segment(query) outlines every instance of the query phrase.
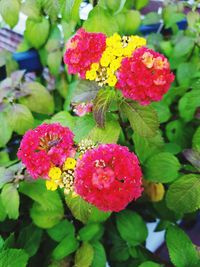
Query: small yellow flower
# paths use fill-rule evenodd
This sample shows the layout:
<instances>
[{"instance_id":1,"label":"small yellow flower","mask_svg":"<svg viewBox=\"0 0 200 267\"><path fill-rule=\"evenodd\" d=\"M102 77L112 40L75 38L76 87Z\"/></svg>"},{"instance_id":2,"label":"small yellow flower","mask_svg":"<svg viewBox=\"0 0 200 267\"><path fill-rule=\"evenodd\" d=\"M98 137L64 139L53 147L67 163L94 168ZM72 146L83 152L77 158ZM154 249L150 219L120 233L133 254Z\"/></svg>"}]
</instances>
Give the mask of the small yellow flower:
<instances>
[{"instance_id":1,"label":"small yellow flower","mask_svg":"<svg viewBox=\"0 0 200 267\"><path fill-rule=\"evenodd\" d=\"M91 66L91 70L97 71L99 67L99 63L93 63Z\"/></svg>"},{"instance_id":2,"label":"small yellow flower","mask_svg":"<svg viewBox=\"0 0 200 267\"><path fill-rule=\"evenodd\" d=\"M162 183L155 183L144 181L143 180L144 190L146 194L152 202L157 202L162 200L164 196L165 192L165 189Z\"/></svg>"},{"instance_id":3,"label":"small yellow flower","mask_svg":"<svg viewBox=\"0 0 200 267\"><path fill-rule=\"evenodd\" d=\"M96 71L92 69L92 70L87 71L86 74L86 79L91 80L95 80L97 76L97 75Z\"/></svg>"},{"instance_id":4,"label":"small yellow flower","mask_svg":"<svg viewBox=\"0 0 200 267\"><path fill-rule=\"evenodd\" d=\"M48 175L53 181L58 180L61 178L61 169L57 167L54 167L50 168Z\"/></svg>"},{"instance_id":5,"label":"small yellow flower","mask_svg":"<svg viewBox=\"0 0 200 267\"><path fill-rule=\"evenodd\" d=\"M68 157L65 162L63 166L63 170L71 170L69 169L74 170L76 165L76 160L73 158Z\"/></svg>"},{"instance_id":6,"label":"small yellow flower","mask_svg":"<svg viewBox=\"0 0 200 267\"><path fill-rule=\"evenodd\" d=\"M100 62L103 67L107 67L110 63L112 59L110 55L106 53L104 53L101 58L100 61Z\"/></svg>"},{"instance_id":7,"label":"small yellow flower","mask_svg":"<svg viewBox=\"0 0 200 267\"><path fill-rule=\"evenodd\" d=\"M46 186L47 190L55 191L58 187L58 184L52 180L47 180L46 182Z\"/></svg>"},{"instance_id":8,"label":"small yellow flower","mask_svg":"<svg viewBox=\"0 0 200 267\"><path fill-rule=\"evenodd\" d=\"M152 67L154 63L154 59L153 55L149 52L145 52L142 57L142 61L147 68L152 68Z\"/></svg>"},{"instance_id":9,"label":"small yellow flower","mask_svg":"<svg viewBox=\"0 0 200 267\"><path fill-rule=\"evenodd\" d=\"M117 79L115 75L111 75L113 76L110 76L107 80L108 85L111 86L115 86L116 82L117 84Z\"/></svg>"},{"instance_id":10,"label":"small yellow flower","mask_svg":"<svg viewBox=\"0 0 200 267\"><path fill-rule=\"evenodd\" d=\"M110 69L113 71L115 71L119 68L121 64L122 58L120 58L122 57L118 58L112 61L110 65Z\"/></svg>"}]
</instances>

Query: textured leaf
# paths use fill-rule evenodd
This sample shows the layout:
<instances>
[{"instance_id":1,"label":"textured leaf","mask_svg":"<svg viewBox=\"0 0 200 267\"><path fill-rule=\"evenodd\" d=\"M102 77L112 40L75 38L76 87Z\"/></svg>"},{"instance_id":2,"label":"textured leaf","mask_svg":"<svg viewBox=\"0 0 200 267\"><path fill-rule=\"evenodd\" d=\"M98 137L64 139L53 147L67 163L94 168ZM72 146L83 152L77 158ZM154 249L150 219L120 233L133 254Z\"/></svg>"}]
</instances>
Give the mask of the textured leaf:
<instances>
[{"instance_id":1,"label":"textured leaf","mask_svg":"<svg viewBox=\"0 0 200 267\"><path fill-rule=\"evenodd\" d=\"M51 123L57 122L61 124L63 126L68 127L73 131L76 121L76 117L72 116L68 111L61 111L57 113L51 118Z\"/></svg>"},{"instance_id":2,"label":"textured leaf","mask_svg":"<svg viewBox=\"0 0 200 267\"><path fill-rule=\"evenodd\" d=\"M74 236L75 234L75 229L73 224L66 219L61 221L58 224L51 228L47 230L47 232L52 239L58 242L60 242L64 237L69 236Z\"/></svg>"},{"instance_id":3,"label":"textured leaf","mask_svg":"<svg viewBox=\"0 0 200 267\"><path fill-rule=\"evenodd\" d=\"M122 110L128 118L130 122L131 126L136 133L142 136L147 137L151 137L155 136L158 130L159 125L157 115L155 111L152 107L148 106L142 106L134 102L130 102L126 101L122 104L121 108Z\"/></svg>"},{"instance_id":4,"label":"textured leaf","mask_svg":"<svg viewBox=\"0 0 200 267\"><path fill-rule=\"evenodd\" d=\"M24 250L20 249L5 249L7 250L2 250L0 253L0 267L26 267L28 262L28 256L25 252Z\"/></svg>"},{"instance_id":5,"label":"textured leaf","mask_svg":"<svg viewBox=\"0 0 200 267\"><path fill-rule=\"evenodd\" d=\"M5 185L4 186L1 193L1 197L2 203L5 208L7 214L10 219L17 219L19 215L19 195L17 190L14 184L9 183Z\"/></svg>"},{"instance_id":6,"label":"textured leaf","mask_svg":"<svg viewBox=\"0 0 200 267\"><path fill-rule=\"evenodd\" d=\"M185 175L183 176L172 184L167 192L166 198L166 202L168 207L176 212L182 213L189 213L194 211L200 208L200 176L199 176L192 174L188 174L190 175Z\"/></svg>"},{"instance_id":7,"label":"textured leaf","mask_svg":"<svg viewBox=\"0 0 200 267\"><path fill-rule=\"evenodd\" d=\"M181 166L178 160L173 154L166 152L161 152L149 158L145 165L145 177L146 179L154 182L158 182L165 183L175 180L178 176L178 172Z\"/></svg>"},{"instance_id":8,"label":"textured leaf","mask_svg":"<svg viewBox=\"0 0 200 267\"><path fill-rule=\"evenodd\" d=\"M32 111L43 114L49 114L53 113L54 109L54 102L53 98L44 86L37 82L31 82L24 84L24 88L27 92L30 95L26 97L20 99L20 102L25 105Z\"/></svg>"},{"instance_id":9,"label":"textured leaf","mask_svg":"<svg viewBox=\"0 0 200 267\"><path fill-rule=\"evenodd\" d=\"M149 261L147 261L143 263L138 266L139 267L161 267L161 265L157 263Z\"/></svg>"},{"instance_id":10,"label":"textured leaf","mask_svg":"<svg viewBox=\"0 0 200 267\"><path fill-rule=\"evenodd\" d=\"M175 226L171 226L167 231L166 236L167 247L168 247L170 258L173 264L177 267L195 266L197 263L199 259L197 252L197 251L191 241L185 233L179 228Z\"/></svg>"},{"instance_id":11,"label":"textured leaf","mask_svg":"<svg viewBox=\"0 0 200 267\"><path fill-rule=\"evenodd\" d=\"M98 236L98 234L101 230L101 225L96 223L91 223L93 224L88 224L81 228L78 233L79 240L84 241L89 241L93 239L97 234Z\"/></svg>"},{"instance_id":12,"label":"textured leaf","mask_svg":"<svg viewBox=\"0 0 200 267\"><path fill-rule=\"evenodd\" d=\"M187 87L190 85L190 82L192 78L193 77L196 70L196 67L194 63L190 62L186 63L181 63L178 67L177 71L177 75L176 75L179 85Z\"/></svg>"},{"instance_id":13,"label":"textured leaf","mask_svg":"<svg viewBox=\"0 0 200 267\"><path fill-rule=\"evenodd\" d=\"M63 19L67 21L68 22L72 21L77 22L78 22L79 18L79 13L80 5L82 1L83 0L67 0L65 5L62 11L62 15Z\"/></svg>"},{"instance_id":14,"label":"textured leaf","mask_svg":"<svg viewBox=\"0 0 200 267\"><path fill-rule=\"evenodd\" d=\"M78 242L75 238L74 236L68 236L62 239L62 240L56 247L53 251L52 254L53 259L58 260L60 260L69 255L75 251L76 251L78 246Z\"/></svg>"},{"instance_id":15,"label":"textured leaf","mask_svg":"<svg viewBox=\"0 0 200 267\"><path fill-rule=\"evenodd\" d=\"M86 242L84 242L81 247L77 250L75 257L75 267L90 267L93 259L94 253L93 247L88 243Z\"/></svg>"},{"instance_id":16,"label":"textured leaf","mask_svg":"<svg viewBox=\"0 0 200 267\"><path fill-rule=\"evenodd\" d=\"M108 110L111 103L115 98L115 91L110 89L100 89L96 97L93 102L93 114L95 119L97 123L100 127L104 127L105 121L105 117L106 113Z\"/></svg>"},{"instance_id":17,"label":"textured leaf","mask_svg":"<svg viewBox=\"0 0 200 267\"><path fill-rule=\"evenodd\" d=\"M40 7L37 1L33 0L27 0L24 2L23 3L21 7L21 11L31 19L35 20L39 20L39 21L41 20L40 13Z\"/></svg>"},{"instance_id":18,"label":"textured leaf","mask_svg":"<svg viewBox=\"0 0 200 267\"><path fill-rule=\"evenodd\" d=\"M134 246L139 244L143 242L146 239L147 235L148 234L146 225L142 218L135 212L133 212L129 210L125 210L121 212L116 214L116 218L117 228L122 238L130 244Z\"/></svg>"},{"instance_id":19,"label":"textured leaf","mask_svg":"<svg viewBox=\"0 0 200 267\"><path fill-rule=\"evenodd\" d=\"M193 166L199 170L200 170L200 151L196 151L191 149L185 149L183 152L183 154L185 157Z\"/></svg>"},{"instance_id":20,"label":"textured leaf","mask_svg":"<svg viewBox=\"0 0 200 267\"><path fill-rule=\"evenodd\" d=\"M135 4L135 8L139 10L148 5L149 1L150 0L136 0L134 6Z\"/></svg>"},{"instance_id":21,"label":"textured leaf","mask_svg":"<svg viewBox=\"0 0 200 267\"><path fill-rule=\"evenodd\" d=\"M2 202L1 195L0 196L0 222L4 221L7 215L5 209L5 208Z\"/></svg>"},{"instance_id":22,"label":"textured leaf","mask_svg":"<svg viewBox=\"0 0 200 267\"><path fill-rule=\"evenodd\" d=\"M51 74L55 76L58 76L60 72L60 70L62 59L62 52L58 50L56 51L54 51L48 54L47 60L47 64L49 68Z\"/></svg>"},{"instance_id":23,"label":"textured leaf","mask_svg":"<svg viewBox=\"0 0 200 267\"><path fill-rule=\"evenodd\" d=\"M174 48L174 54L173 52L174 57L181 57L187 55L192 49L194 45L194 39L190 37L186 36L185 36L181 38L180 38L178 42L176 44Z\"/></svg>"},{"instance_id":24,"label":"textured leaf","mask_svg":"<svg viewBox=\"0 0 200 267\"><path fill-rule=\"evenodd\" d=\"M127 10L124 14L124 20L123 29L123 33L127 35L130 35L136 32L138 29L141 23L141 16L139 11L135 10Z\"/></svg>"},{"instance_id":25,"label":"textured leaf","mask_svg":"<svg viewBox=\"0 0 200 267\"><path fill-rule=\"evenodd\" d=\"M10 139L12 134L12 130L7 119L5 114L2 112L0 112L0 122L1 128L4 130L2 131L1 129L0 133L0 147L4 147L6 144Z\"/></svg>"},{"instance_id":26,"label":"textured leaf","mask_svg":"<svg viewBox=\"0 0 200 267\"><path fill-rule=\"evenodd\" d=\"M92 242L92 246L94 250L94 254L93 259L91 266L92 267L105 267L106 265L106 255L103 245L99 242Z\"/></svg>"},{"instance_id":27,"label":"textured leaf","mask_svg":"<svg viewBox=\"0 0 200 267\"><path fill-rule=\"evenodd\" d=\"M0 13L6 23L12 28L17 24L19 17L20 6L19 1L15 0L1 0L0 3Z\"/></svg>"},{"instance_id":28,"label":"textured leaf","mask_svg":"<svg viewBox=\"0 0 200 267\"><path fill-rule=\"evenodd\" d=\"M26 131L34 126L34 118L32 114L28 108L24 105L20 104L13 104L10 109L8 115L9 122L12 129L19 134L23 135Z\"/></svg>"},{"instance_id":29,"label":"textured leaf","mask_svg":"<svg viewBox=\"0 0 200 267\"><path fill-rule=\"evenodd\" d=\"M198 127L197 130L196 130L194 135L193 136L192 143L192 147L197 150L200 151L200 127Z\"/></svg>"}]
</instances>

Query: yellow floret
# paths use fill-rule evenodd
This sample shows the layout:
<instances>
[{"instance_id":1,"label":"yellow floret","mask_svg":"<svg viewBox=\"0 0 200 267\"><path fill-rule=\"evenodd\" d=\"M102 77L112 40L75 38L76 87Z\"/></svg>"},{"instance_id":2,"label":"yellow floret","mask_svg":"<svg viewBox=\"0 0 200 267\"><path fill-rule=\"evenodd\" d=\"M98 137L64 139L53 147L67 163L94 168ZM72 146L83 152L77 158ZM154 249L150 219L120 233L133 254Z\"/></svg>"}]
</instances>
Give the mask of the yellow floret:
<instances>
[{"instance_id":1,"label":"yellow floret","mask_svg":"<svg viewBox=\"0 0 200 267\"><path fill-rule=\"evenodd\" d=\"M48 175L53 181L58 180L61 178L61 169L57 167L52 167L49 172Z\"/></svg>"},{"instance_id":2,"label":"yellow floret","mask_svg":"<svg viewBox=\"0 0 200 267\"><path fill-rule=\"evenodd\" d=\"M113 76L110 76L107 80L108 85L111 86L115 86L116 82L117 84L117 79L115 75L111 75Z\"/></svg>"},{"instance_id":3,"label":"yellow floret","mask_svg":"<svg viewBox=\"0 0 200 267\"><path fill-rule=\"evenodd\" d=\"M103 54L101 59L100 62L103 67L107 67L110 63L112 59L111 56L105 53L106 54Z\"/></svg>"},{"instance_id":4,"label":"yellow floret","mask_svg":"<svg viewBox=\"0 0 200 267\"><path fill-rule=\"evenodd\" d=\"M97 76L96 71L94 70L90 70L86 72L86 79L91 80L95 80Z\"/></svg>"},{"instance_id":5,"label":"yellow floret","mask_svg":"<svg viewBox=\"0 0 200 267\"><path fill-rule=\"evenodd\" d=\"M73 158L68 157L65 162L63 166L63 170L70 170L70 169L74 170L76 165L76 160Z\"/></svg>"},{"instance_id":6,"label":"yellow floret","mask_svg":"<svg viewBox=\"0 0 200 267\"><path fill-rule=\"evenodd\" d=\"M99 63L93 63L91 66L91 70L97 71L99 67Z\"/></svg>"},{"instance_id":7,"label":"yellow floret","mask_svg":"<svg viewBox=\"0 0 200 267\"><path fill-rule=\"evenodd\" d=\"M115 71L120 67L122 59L122 57L120 57L116 59L111 62L110 67L111 70Z\"/></svg>"},{"instance_id":8,"label":"yellow floret","mask_svg":"<svg viewBox=\"0 0 200 267\"><path fill-rule=\"evenodd\" d=\"M58 187L58 184L51 180L52 181L47 180L46 182L46 186L47 190L55 191Z\"/></svg>"}]
</instances>

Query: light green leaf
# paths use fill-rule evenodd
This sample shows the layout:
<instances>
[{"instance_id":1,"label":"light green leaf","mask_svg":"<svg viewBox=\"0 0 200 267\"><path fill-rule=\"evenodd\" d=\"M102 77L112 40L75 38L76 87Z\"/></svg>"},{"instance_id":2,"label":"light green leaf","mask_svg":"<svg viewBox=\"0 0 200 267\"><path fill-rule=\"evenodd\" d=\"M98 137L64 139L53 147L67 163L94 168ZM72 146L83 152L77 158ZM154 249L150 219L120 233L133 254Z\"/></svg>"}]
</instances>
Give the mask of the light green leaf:
<instances>
[{"instance_id":1,"label":"light green leaf","mask_svg":"<svg viewBox=\"0 0 200 267\"><path fill-rule=\"evenodd\" d=\"M12 28L18 23L20 7L20 4L18 0L1 0L0 3L0 13L6 23Z\"/></svg>"},{"instance_id":2,"label":"light green leaf","mask_svg":"<svg viewBox=\"0 0 200 267\"><path fill-rule=\"evenodd\" d=\"M78 242L74 236L68 236L62 239L62 240L56 247L53 251L52 254L53 259L58 260L60 260L69 255L75 251L76 251L78 246Z\"/></svg>"},{"instance_id":3,"label":"light green leaf","mask_svg":"<svg viewBox=\"0 0 200 267\"><path fill-rule=\"evenodd\" d=\"M144 25L155 24L160 22L161 16L156 12L150 12L148 13L147 13L142 21L143 26Z\"/></svg>"},{"instance_id":4,"label":"light green leaf","mask_svg":"<svg viewBox=\"0 0 200 267\"><path fill-rule=\"evenodd\" d=\"M166 152L162 152L155 155L154 155L148 159L145 165L145 170L144 174L146 179L155 182L167 183L172 181L176 179L178 176L178 172L181 166L178 160L173 154Z\"/></svg>"},{"instance_id":5,"label":"light green leaf","mask_svg":"<svg viewBox=\"0 0 200 267\"><path fill-rule=\"evenodd\" d=\"M28 256L25 252L24 250L20 249L5 249L7 250L2 250L0 253L0 267L26 267L28 262Z\"/></svg>"},{"instance_id":6,"label":"light green leaf","mask_svg":"<svg viewBox=\"0 0 200 267\"><path fill-rule=\"evenodd\" d=\"M9 183L5 185L4 186L1 193L1 197L2 203L5 208L7 214L10 219L17 219L19 216L19 195L17 190L14 184Z\"/></svg>"},{"instance_id":7,"label":"light green leaf","mask_svg":"<svg viewBox=\"0 0 200 267\"><path fill-rule=\"evenodd\" d=\"M141 163L144 163L147 159L153 155L163 151L164 147L164 142L160 132L158 132L154 137L146 138L148 137L143 137L139 135L136 133L134 133L133 138L136 153L139 158Z\"/></svg>"},{"instance_id":8,"label":"light green leaf","mask_svg":"<svg viewBox=\"0 0 200 267\"><path fill-rule=\"evenodd\" d=\"M123 32L124 34L129 35L134 34L138 29L141 23L141 16L139 11L135 10L129 10L124 13L124 19Z\"/></svg>"},{"instance_id":9,"label":"light green leaf","mask_svg":"<svg viewBox=\"0 0 200 267\"><path fill-rule=\"evenodd\" d=\"M3 128L3 132L1 129L0 133L0 147L4 147L6 144L10 139L12 135L12 130L7 119L5 114L2 112L0 112L0 122L1 128L2 130Z\"/></svg>"},{"instance_id":10,"label":"light green leaf","mask_svg":"<svg viewBox=\"0 0 200 267\"><path fill-rule=\"evenodd\" d=\"M61 221L53 227L47 230L48 235L54 240L58 242L60 242L64 237L69 236L74 236L75 234L75 229L73 224L66 219L65 219Z\"/></svg>"},{"instance_id":11,"label":"light green leaf","mask_svg":"<svg viewBox=\"0 0 200 267\"><path fill-rule=\"evenodd\" d=\"M105 267L106 265L106 255L103 245L99 242L93 242L91 243L94 250L94 254L93 259L91 266L92 267Z\"/></svg>"},{"instance_id":12,"label":"light green leaf","mask_svg":"<svg viewBox=\"0 0 200 267\"><path fill-rule=\"evenodd\" d=\"M135 0L134 7L135 5L135 8L139 10L148 5L149 1L150 0Z\"/></svg>"},{"instance_id":13,"label":"light green leaf","mask_svg":"<svg viewBox=\"0 0 200 267\"><path fill-rule=\"evenodd\" d=\"M134 102L126 101L125 100L121 106L122 112L127 116L129 121L130 121L131 126L136 133L142 136L147 137L151 137L155 136L158 130L159 125L157 115L155 111L152 107L148 106L142 106Z\"/></svg>"},{"instance_id":14,"label":"light green leaf","mask_svg":"<svg viewBox=\"0 0 200 267\"><path fill-rule=\"evenodd\" d=\"M184 267L191 266L191 267L196 265L199 259L197 252L197 251L191 241L188 237L184 232L184 231L179 228L175 226L172 226L167 229L166 238L167 246L169 251L169 255L172 262L176 267Z\"/></svg>"},{"instance_id":15,"label":"light green leaf","mask_svg":"<svg viewBox=\"0 0 200 267\"><path fill-rule=\"evenodd\" d=\"M179 65L177 69L177 73L176 77L178 81L179 85L187 87L190 85L191 80L193 77L195 73L196 69L196 68L195 64L191 62L186 62L188 63L183 63L179 64Z\"/></svg>"},{"instance_id":16,"label":"light green leaf","mask_svg":"<svg viewBox=\"0 0 200 267\"><path fill-rule=\"evenodd\" d=\"M42 230L36 227L32 224L30 224L30 225L24 228L20 231L19 236L17 242L18 247L23 248L30 257L32 257L37 251L40 245L40 243L42 236Z\"/></svg>"},{"instance_id":17,"label":"light green leaf","mask_svg":"<svg viewBox=\"0 0 200 267\"><path fill-rule=\"evenodd\" d=\"M81 247L77 250L75 257L75 267L90 267L93 260L94 252L93 248L89 243L85 242L84 242Z\"/></svg>"},{"instance_id":18,"label":"light green leaf","mask_svg":"<svg viewBox=\"0 0 200 267\"><path fill-rule=\"evenodd\" d=\"M68 127L72 130L73 130L76 122L76 117L74 117L67 111L61 111L57 113L51 118L51 123L57 122L61 124L63 126Z\"/></svg>"},{"instance_id":19,"label":"light green leaf","mask_svg":"<svg viewBox=\"0 0 200 267\"><path fill-rule=\"evenodd\" d=\"M138 266L139 267L161 267L161 265L157 263L151 261L147 261L143 263Z\"/></svg>"},{"instance_id":20,"label":"light green leaf","mask_svg":"<svg viewBox=\"0 0 200 267\"><path fill-rule=\"evenodd\" d=\"M78 235L79 240L84 241L89 241L93 239L100 232L102 227L101 225L96 223L91 223L93 224L88 224L83 227L79 230Z\"/></svg>"},{"instance_id":21,"label":"light green leaf","mask_svg":"<svg viewBox=\"0 0 200 267\"><path fill-rule=\"evenodd\" d=\"M176 44L174 48L173 55L173 56L177 58L178 57L182 57L190 53L194 45L194 39L190 37L186 36L183 36L183 37L179 39L179 40ZM171 17L172 17L171 13L170 16Z\"/></svg>"},{"instance_id":22,"label":"light green leaf","mask_svg":"<svg viewBox=\"0 0 200 267\"><path fill-rule=\"evenodd\" d=\"M195 149L199 151L200 151L200 125L195 132L195 134L193 136L192 141L192 145L193 149Z\"/></svg>"},{"instance_id":23,"label":"light green leaf","mask_svg":"<svg viewBox=\"0 0 200 267\"><path fill-rule=\"evenodd\" d=\"M1 195L0 196L0 222L4 221L7 215L5 209L5 208L2 202Z\"/></svg>"},{"instance_id":24,"label":"light green leaf","mask_svg":"<svg viewBox=\"0 0 200 267\"><path fill-rule=\"evenodd\" d=\"M199 91L197 90L193 90L191 91L186 93L180 100L178 106L179 112L181 117L187 122L192 120L194 116L195 112L198 107L200 107L199 95Z\"/></svg>"},{"instance_id":25,"label":"light green leaf","mask_svg":"<svg viewBox=\"0 0 200 267\"><path fill-rule=\"evenodd\" d=\"M189 213L195 211L200 208L200 176L199 176L192 174L188 174L190 175L185 175L183 176L172 184L167 192L166 199L167 207L176 212L182 213Z\"/></svg>"},{"instance_id":26,"label":"light green leaf","mask_svg":"<svg viewBox=\"0 0 200 267\"><path fill-rule=\"evenodd\" d=\"M144 241L145 241L146 238L148 233L146 225L141 216L135 212L134 212L130 210L125 210L121 212L116 214L116 218L117 228L123 240L124 240L133 246L138 245Z\"/></svg>"},{"instance_id":27,"label":"light green leaf","mask_svg":"<svg viewBox=\"0 0 200 267\"><path fill-rule=\"evenodd\" d=\"M31 19L38 21L41 21L40 11L40 7L37 1L33 0L26 0L26 1L22 3L21 7L21 11Z\"/></svg>"},{"instance_id":28,"label":"light green leaf","mask_svg":"<svg viewBox=\"0 0 200 267\"><path fill-rule=\"evenodd\" d=\"M79 13L80 5L82 1L83 0L67 0L65 5L63 9L62 10L62 18L68 22L72 21L77 22L79 21Z\"/></svg>"},{"instance_id":29,"label":"light green leaf","mask_svg":"<svg viewBox=\"0 0 200 267\"><path fill-rule=\"evenodd\" d=\"M52 75L57 76L59 75L60 71L61 64L62 58L62 52L58 50L56 51L54 51L48 54L47 59L47 64Z\"/></svg>"},{"instance_id":30,"label":"light green leaf","mask_svg":"<svg viewBox=\"0 0 200 267\"><path fill-rule=\"evenodd\" d=\"M111 213L112 212L105 212L100 210L94 206L91 206L91 211L89 215L88 216L88 223L95 222L103 222L105 221L110 217Z\"/></svg>"},{"instance_id":31,"label":"light green leaf","mask_svg":"<svg viewBox=\"0 0 200 267\"><path fill-rule=\"evenodd\" d=\"M164 101L160 101L160 102L153 103L152 105L155 109L157 112L159 122L162 123L166 122L170 119L171 115L172 115L168 106L165 102L164 104Z\"/></svg>"},{"instance_id":32,"label":"light green leaf","mask_svg":"<svg viewBox=\"0 0 200 267\"><path fill-rule=\"evenodd\" d=\"M43 114L50 114L54 112L54 102L53 98L44 86L37 82L30 82L24 84L24 89L25 91L30 94L26 97L20 99L20 102L25 105L32 111Z\"/></svg>"},{"instance_id":33,"label":"light green leaf","mask_svg":"<svg viewBox=\"0 0 200 267\"><path fill-rule=\"evenodd\" d=\"M28 129L33 128L34 124L34 118L32 114L28 108L24 105L20 104L13 104L9 110L8 114L8 118L11 128L17 133L21 135L23 135Z\"/></svg>"},{"instance_id":34,"label":"light green leaf","mask_svg":"<svg viewBox=\"0 0 200 267\"><path fill-rule=\"evenodd\" d=\"M37 49L43 46L48 38L49 32L50 27L49 20L44 17L43 16L40 22L36 21L29 18L27 19L26 24L26 29L24 35L25 37L32 46Z\"/></svg>"}]
</instances>

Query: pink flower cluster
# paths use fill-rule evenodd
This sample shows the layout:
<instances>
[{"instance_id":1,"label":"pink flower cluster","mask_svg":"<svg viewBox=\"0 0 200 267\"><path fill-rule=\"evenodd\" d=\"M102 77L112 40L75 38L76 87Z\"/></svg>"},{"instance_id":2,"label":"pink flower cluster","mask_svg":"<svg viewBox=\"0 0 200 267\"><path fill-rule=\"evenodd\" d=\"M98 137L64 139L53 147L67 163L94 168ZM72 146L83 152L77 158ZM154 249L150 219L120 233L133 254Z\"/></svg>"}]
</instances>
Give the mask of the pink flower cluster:
<instances>
[{"instance_id":1,"label":"pink flower cluster","mask_svg":"<svg viewBox=\"0 0 200 267\"><path fill-rule=\"evenodd\" d=\"M92 112L93 103L90 102L86 103L83 102L83 103L76 104L73 109L73 110L76 115L81 117L87 114L88 113Z\"/></svg>"},{"instance_id":2,"label":"pink flower cluster","mask_svg":"<svg viewBox=\"0 0 200 267\"><path fill-rule=\"evenodd\" d=\"M69 128L61 126L59 123L54 123L52 124L43 124L39 126L35 129L27 131L22 140L17 154L18 158L22 160L23 164L26 166L27 170L32 177L36 179L40 177L47 178L49 170L52 165L61 166L68 156L73 156L75 152L73 146L74 143L73 140L74 135Z\"/></svg>"},{"instance_id":3,"label":"pink flower cluster","mask_svg":"<svg viewBox=\"0 0 200 267\"><path fill-rule=\"evenodd\" d=\"M143 105L148 105L153 101L157 101L161 100L164 94L169 90L170 86L174 79L174 74L170 71L170 67L167 59L162 55L152 50L145 47L143 47L136 50L131 57L123 59L120 67L117 73L118 82L117 82L116 86L122 93L124 97L137 101Z\"/></svg>"},{"instance_id":4,"label":"pink flower cluster","mask_svg":"<svg viewBox=\"0 0 200 267\"><path fill-rule=\"evenodd\" d=\"M68 71L70 74L74 74L78 73L84 80L86 71L90 69L91 64L94 63L99 62L100 59L102 54L106 47L106 37L107 36L102 33L89 33L87 32L82 28L77 31L77 32L75 36L71 39L69 41L67 44L67 48L66 52L64 56L64 61L68 66Z\"/></svg>"},{"instance_id":5,"label":"pink flower cluster","mask_svg":"<svg viewBox=\"0 0 200 267\"><path fill-rule=\"evenodd\" d=\"M126 207L128 203L140 197L143 190L141 186L142 182L141 178L142 175L138 160L134 153L129 152L128 148L115 144L102 145L95 149L89 150L83 155L82 159L79 159L75 171L75 190L82 198L104 211L114 211L118 212Z\"/></svg>"}]
</instances>

